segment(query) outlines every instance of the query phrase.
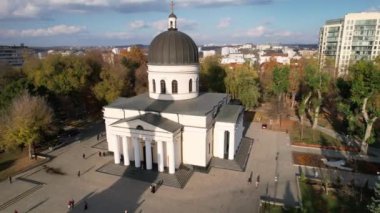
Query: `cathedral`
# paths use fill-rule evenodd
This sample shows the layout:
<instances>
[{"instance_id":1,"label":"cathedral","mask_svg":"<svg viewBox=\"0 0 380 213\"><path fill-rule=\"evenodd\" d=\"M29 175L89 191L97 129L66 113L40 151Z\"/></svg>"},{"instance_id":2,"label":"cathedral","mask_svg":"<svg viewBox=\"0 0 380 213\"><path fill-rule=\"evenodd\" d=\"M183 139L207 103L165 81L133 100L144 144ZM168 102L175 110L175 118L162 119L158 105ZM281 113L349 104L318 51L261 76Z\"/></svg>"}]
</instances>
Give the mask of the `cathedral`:
<instances>
[{"instance_id":1,"label":"cathedral","mask_svg":"<svg viewBox=\"0 0 380 213\"><path fill-rule=\"evenodd\" d=\"M177 16L172 12L168 18L168 30L156 36L152 41L149 47L148 64L148 70L149 92L144 94L128 98L121 97L103 108L108 146L108 150L114 154L114 163L127 166L142 167L148 170L153 170L174 174L181 164L193 166L200 169L208 167L212 157L234 160L235 154L242 140L243 128L243 115L244 110L242 106L229 104L231 98L225 93L203 93L199 91L199 74L200 70L197 46L191 37L177 29Z\"/></svg>"}]
</instances>

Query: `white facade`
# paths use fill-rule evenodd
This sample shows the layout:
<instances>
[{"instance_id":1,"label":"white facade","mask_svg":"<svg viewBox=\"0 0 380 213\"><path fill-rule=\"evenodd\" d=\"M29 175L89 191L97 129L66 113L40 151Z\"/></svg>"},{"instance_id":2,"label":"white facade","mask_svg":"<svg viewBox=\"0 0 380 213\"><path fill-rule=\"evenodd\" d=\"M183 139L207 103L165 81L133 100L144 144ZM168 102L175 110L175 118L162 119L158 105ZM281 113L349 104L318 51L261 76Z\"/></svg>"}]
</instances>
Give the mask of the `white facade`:
<instances>
[{"instance_id":1,"label":"white facade","mask_svg":"<svg viewBox=\"0 0 380 213\"><path fill-rule=\"evenodd\" d=\"M348 13L343 19L328 20L324 26L320 29L319 48L319 57L321 66L325 65L328 58L334 61L338 76L347 75L349 65L360 59L372 60L380 54L379 47L380 49L380 12L364 12L362 13Z\"/></svg>"},{"instance_id":2,"label":"white facade","mask_svg":"<svg viewBox=\"0 0 380 213\"><path fill-rule=\"evenodd\" d=\"M229 104L229 98L227 94L213 93L199 93L199 62L184 64L181 58L174 62L166 62L167 58L161 59L152 57L151 60L157 64L148 64L149 93L127 98L120 98L103 108L108 146L108 150L114 153L114 163L128 166L143 167L149 170L156 168L160 172L167 172L172 175L182 164L186 164L204 168L208 166L212 157L218 157L233 160L242 138L243 126L243 107ZM176 27L176 15L170 14L168 23L170 31ZM198 48L194 45L188 49L179 49L183 55L194 54L193 50ZM187 42L188 38L177 37L179 41ZM152 49L161 53L162 49ZM181 47L188 45L190 43L184 43ZM228 150L220 148L228 146ZM170 36L163 39L171 39ZM180 55L176 51L176 56Z\"/></svg>"}]
</instances>

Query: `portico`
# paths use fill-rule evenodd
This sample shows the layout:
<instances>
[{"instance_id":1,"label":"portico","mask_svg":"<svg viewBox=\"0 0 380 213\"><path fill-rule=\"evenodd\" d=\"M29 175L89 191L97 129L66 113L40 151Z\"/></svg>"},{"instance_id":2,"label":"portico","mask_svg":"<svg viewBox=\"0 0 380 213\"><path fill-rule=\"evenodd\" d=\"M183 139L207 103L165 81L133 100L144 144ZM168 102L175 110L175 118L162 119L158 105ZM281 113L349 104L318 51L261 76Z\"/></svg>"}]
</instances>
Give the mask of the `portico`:
<instances>
[{"instance_id":1,"label":"portico","mask_svg":"<svg viewBox=\"0 0 380 213\"><path fill-rule=\"evenodd\" d=\"M122 159L125 166L130 166L130 161L135 161L134 166L138 168L142 167L142 161L146 170L152 170L153 167L153 163L157 163L159 173L160 172L164 172L164 168L167 167L169 171L169 174L174 174L176 168L178 168L181 161L181 153L177 151L180 146L180 133L181 125L173 122L154 114L148 113L141 116L126 120L122 119L113 123L109 127L108 132L112 133L107 135L112 142L108 144L114 144L114 147L109 147L114 153L114 160L115 164L120 164ZM150 121L156 121L155 125ZM162 125L164 121L166 125Z\"/></svg>"}]
</instances>

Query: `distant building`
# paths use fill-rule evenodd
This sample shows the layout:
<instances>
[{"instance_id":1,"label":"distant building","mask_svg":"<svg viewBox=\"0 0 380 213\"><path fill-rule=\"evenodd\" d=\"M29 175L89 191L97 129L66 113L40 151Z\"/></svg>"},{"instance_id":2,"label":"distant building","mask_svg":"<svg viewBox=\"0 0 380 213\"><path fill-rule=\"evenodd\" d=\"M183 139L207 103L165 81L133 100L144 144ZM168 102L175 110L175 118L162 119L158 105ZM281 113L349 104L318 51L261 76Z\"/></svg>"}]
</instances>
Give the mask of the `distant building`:
<instances>
[{"instance_id":1,"label":"distant building","mask_svg":"<svg viewBox=\"0 0 380 213\"><path fill-rule=\"evenodd\" d=\"M20 67L22 66L24 61L23 54L27 52L25 51L30 51L28 48L22 45L18 46L0 46L0 62L6 63L12 66L16 67Z\"/></svg>"},{"instance_id":2,"label":"distant building","mask_svg":"<svg viewBox=\"0 0 380 213\"><path fill-rule=\"evenodd\" d=\"M380 12L365 12L361 13L348 13L344 18L331 20L326 21L325 25L320 29L319 46L319 55L321 67L325 66L328 59L332 60L335 64L337 71L336 75L340 76L348 74L348 68L350 64L362 59L369 60L373 60L376 56L380 55Z\"/></svg>"},{"instance_id":3,"label":"distant building","mask_svg":"<svg viewBox=\"0 0 380 213\"><path fill-rule=\"evenodd\" d=\"M231 54L239 53L239 52L238 48L232 47L222 47L221 50L221 55L224 56Z\"/></svg>"},{"instance_id":4,"label":"distant building","mask_svg":"<svg viewBox=\"0 0 380 213\"><path fill-rule=\"evenodd\" d=\"M217 53L216 52L215 50L206 50L202 51L203 53L203 58L211 56L213 56Z\"/></svg>"}]
</instances>

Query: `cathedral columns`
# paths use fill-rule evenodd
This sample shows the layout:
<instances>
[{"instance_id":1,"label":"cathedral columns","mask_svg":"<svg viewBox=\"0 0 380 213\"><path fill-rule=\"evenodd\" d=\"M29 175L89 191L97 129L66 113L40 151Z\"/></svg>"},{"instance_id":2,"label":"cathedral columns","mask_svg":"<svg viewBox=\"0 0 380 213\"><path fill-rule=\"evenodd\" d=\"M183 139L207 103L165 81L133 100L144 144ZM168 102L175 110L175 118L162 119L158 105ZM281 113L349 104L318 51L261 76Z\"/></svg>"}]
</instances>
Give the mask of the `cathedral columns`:
<instances>
[{"instance_id":1,"label":"cathedral columns","mask_svg":"<svg viewBox=\"0 0 380 213\"><path fill-rule=\"evenodd\" d=\"M140 153L140 145L138 140L140 140L136 137L132 137L132 140L134 148L135 165L136 168L139 168L141 166Z\"/></svg>"},{"instance_id":2,"label":"cathedral columns","mask_svg":"<svg viewBox=\"0 0 380 213\"><path fill-rule=\"evenodd\" d=\"M121 156L120 151L120 144L119 137L118 135L114 135L113 138L115 141L114 157L114 160L115 164L120 164L120 160Z\"/></svg>"},{"instance_id":3,"label":"cathedral columns","mask_svg":"<svg viewBox=\"0 0 380 213\"><path fill-rule=\"evenodd\" d=\"M152 168L152 158L151 143L152 139L148 138L145 141L145 152L146 160L145 158L146 164L146 168L147 170L151 170Z\"/></svg>"},{"instance_id":4,"label":"cathedral columns","mask_svg":"<svg viewBox=\"0 0 380 213\"><path fill-rule=\"evenodd\" d=\"M125 166L129 166L130 163L128 149L128 143L127 138L126 136L122 136L121 135L122 139L123 154L124 164Z\"/></svg>"},{"instance_id":5,"label":"cathedral columns","mask_svg":"<svg viewBox=\"0 0 380 213\"><path fill-rule=\"evenodd\" d=\"M175 172L175 147L174 147L175 145L173 140L166 142L166 146L168 159L169 163L169 174L174 174Z\"/></svg>"},{"instance_id":6,"label":"cathedral columns","mask_svg":"<svg viewBox=\"0 0 380 213\"><path fill-rule=\"evenodd\" d=\"M159 172L163 172L164 170L164 154L163 145L163 141L157 141L157 156L158 170Z\"/></svg>"}]
</instances>

